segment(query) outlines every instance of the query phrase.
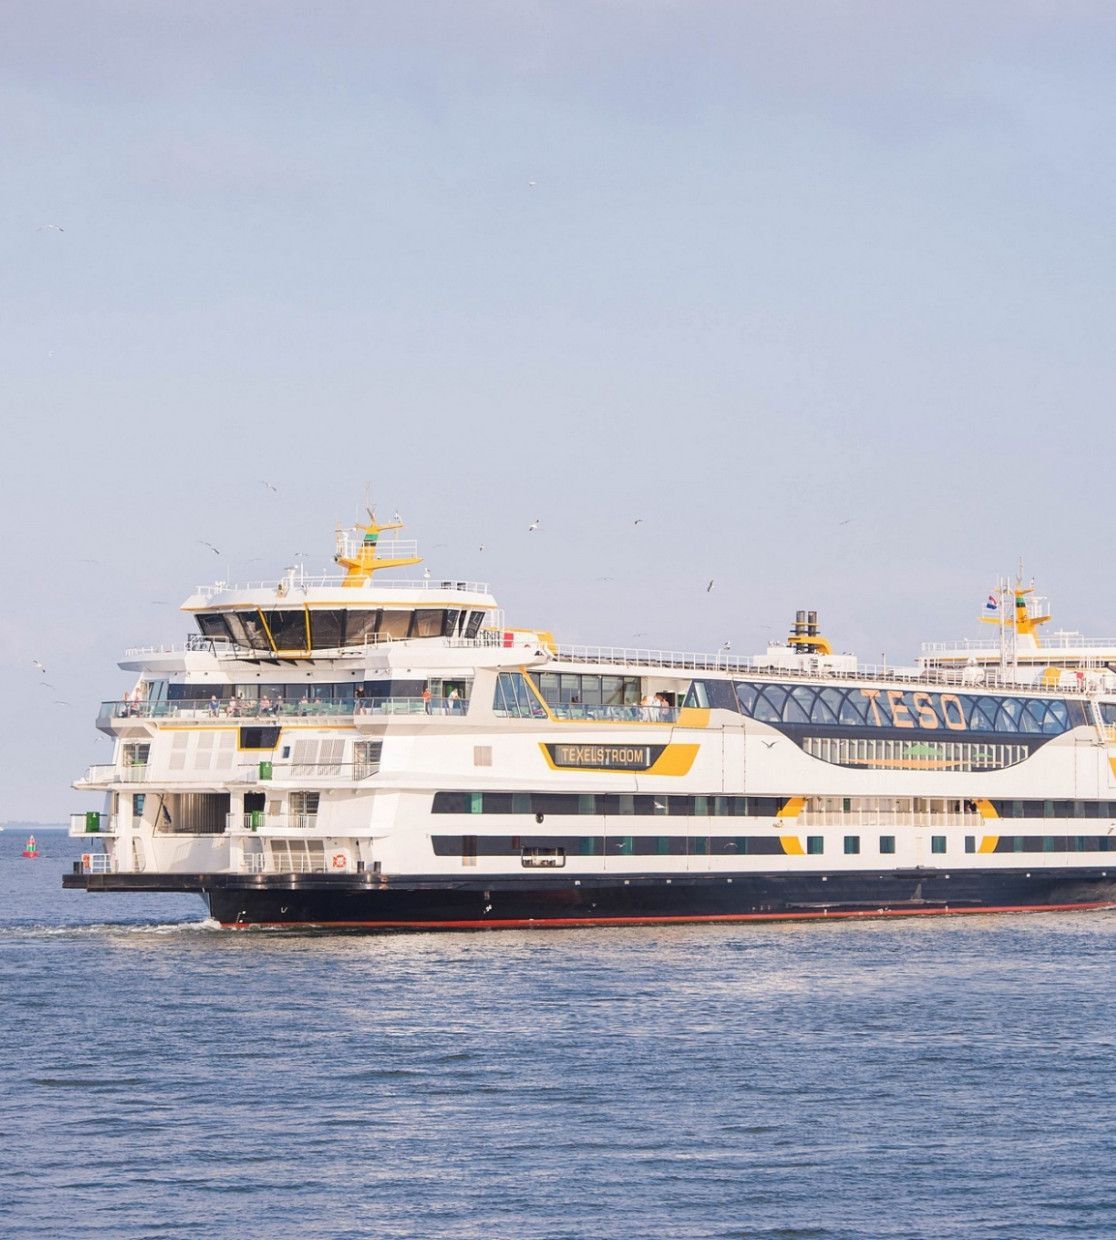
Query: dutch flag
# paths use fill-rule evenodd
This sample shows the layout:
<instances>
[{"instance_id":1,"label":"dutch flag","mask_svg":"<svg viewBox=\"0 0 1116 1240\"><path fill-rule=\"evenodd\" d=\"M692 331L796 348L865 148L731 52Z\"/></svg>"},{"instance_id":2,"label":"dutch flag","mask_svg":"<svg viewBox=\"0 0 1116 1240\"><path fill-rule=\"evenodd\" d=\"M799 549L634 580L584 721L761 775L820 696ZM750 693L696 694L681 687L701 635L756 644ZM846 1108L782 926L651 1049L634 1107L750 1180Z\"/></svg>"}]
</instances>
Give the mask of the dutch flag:
<instances>
[{"instance_id":1,"label":"dutch flag","mask_svg":"<svg viewBox=\"0 0 1116 1240\"><path fill-rule=\"evenodd\" d=\"M989 612L996 612L999 608L999 604L997 596L994 594L989 594L987 601L985 605L985 610Z\"/></svg>"}]
</instances>

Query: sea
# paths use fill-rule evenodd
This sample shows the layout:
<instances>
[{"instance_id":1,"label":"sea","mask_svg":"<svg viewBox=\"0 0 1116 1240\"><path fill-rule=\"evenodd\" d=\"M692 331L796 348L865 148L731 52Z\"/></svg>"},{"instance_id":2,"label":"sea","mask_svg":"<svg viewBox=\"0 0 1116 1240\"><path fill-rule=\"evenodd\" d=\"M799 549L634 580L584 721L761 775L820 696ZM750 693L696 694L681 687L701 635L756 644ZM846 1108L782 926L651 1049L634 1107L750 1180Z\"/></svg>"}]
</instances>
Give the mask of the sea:
<instances>
[{"instance_id":1,"label":"sea","mask_svg":"<svg viewBox=\"0 0 1116 1240\"><path fill-rule=\"evenodd\" d=\"M1116 912L1002 915L829 924L404 934L378 938L217 929L196 896L84 894L60 889L82 842L42 830L39 860L22 859L25 830L0 834L0 1234L6 1237L444 1237L498 1240L843 1240L854 1237L1116 1237Z\"/></svg>"}]
</instances>

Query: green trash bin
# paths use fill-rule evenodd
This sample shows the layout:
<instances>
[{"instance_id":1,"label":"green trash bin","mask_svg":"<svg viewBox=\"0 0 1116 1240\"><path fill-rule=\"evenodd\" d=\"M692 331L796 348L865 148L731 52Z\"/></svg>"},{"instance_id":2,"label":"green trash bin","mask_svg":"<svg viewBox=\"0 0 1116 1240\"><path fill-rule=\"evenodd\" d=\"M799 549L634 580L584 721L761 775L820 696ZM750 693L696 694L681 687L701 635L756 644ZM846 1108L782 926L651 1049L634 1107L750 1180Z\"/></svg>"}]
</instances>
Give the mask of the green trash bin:
<instances>
[{"instance_id":1,"label":"green trash bin","mask_svg":"<svg viewBox=\"0 0 1116 1240\"><path fill-rule=\"evenodd\" d=\"M263 824L263 810L253 810L248 812L248 822L250 829L254 831L259 829Z\"/></svg>"},{"instance_id":2,"label":"green trash bin","mask_svg":"<svg viewBox=\"0 0 1116 1240\"><path fill-rule=\"evenodd\" d=\"M259 776L260 780L271 780L273 776L273 765L271 761L259 761Z\"/></svg>"},{"instance_id":3,"label":"green trash bin","mask_svg":"<svg viewBox=\"0 0 1116 1240\"><path fill-rule=\"evenodd\" d=\"M96 811L87 811L85 814L85 833L98 833L100 829L100 824L101 814Z\"/></svg>"}]
</instances>

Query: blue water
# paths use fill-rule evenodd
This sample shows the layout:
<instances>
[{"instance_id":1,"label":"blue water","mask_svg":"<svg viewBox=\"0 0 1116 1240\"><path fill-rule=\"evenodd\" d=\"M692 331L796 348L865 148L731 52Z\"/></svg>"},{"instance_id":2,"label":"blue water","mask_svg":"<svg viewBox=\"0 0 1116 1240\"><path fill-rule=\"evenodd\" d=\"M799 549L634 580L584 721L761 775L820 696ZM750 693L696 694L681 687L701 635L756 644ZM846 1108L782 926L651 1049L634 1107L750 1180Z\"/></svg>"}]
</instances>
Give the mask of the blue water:
<instances>
[{"instance_id":1,"label":"blue water","mask_svg":"<svg viewBox=\"0 0 1116 1240\"><path fill-rule=\"evenodd\" d=\"M331 939L272 933L229 934L210 927L196 898L102 896L60 890L60 875L81 848L62 834L40 833L41 861L19 859L24 835L10 830L0 837L0 1227L8 1236L237 1237L672 1238L1017 1237L1115 1236L1116 914L1100 913L851 924L558 931Z\"/></svg>"}]
</instances>

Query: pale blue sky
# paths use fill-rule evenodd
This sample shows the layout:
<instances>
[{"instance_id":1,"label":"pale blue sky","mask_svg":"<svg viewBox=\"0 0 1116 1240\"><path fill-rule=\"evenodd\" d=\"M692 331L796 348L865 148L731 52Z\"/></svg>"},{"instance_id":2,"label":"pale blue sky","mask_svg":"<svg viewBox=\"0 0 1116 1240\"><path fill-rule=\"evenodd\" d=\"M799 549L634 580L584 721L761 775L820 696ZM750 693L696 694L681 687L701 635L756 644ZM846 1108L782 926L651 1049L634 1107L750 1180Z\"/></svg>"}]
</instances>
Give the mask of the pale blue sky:
<instances>
[{"instance_id":1,"label":"pale blue sky","mask_svg":"<svg viewBox=\"0 0 1116 1240\"><path fill-rule=\"evenodd\" d=\"M920 640L971 634L990 583L1023 555L1068 627L1116 633L1110 504L1116 19L1109 5L1078 3L271 3L9 3L0 12L0 397L3 419L2 496L9 589L0 620L7 685L0 818L53 818L89 804L68 782L109 748L92 727L97 705L127 683L113 662L124 645L181 638L188 625L172 608L200 580L282 567L298 549L328 563L334 522L357 517L367 479L387 512L401 508L436 574L489 578L514 623L551 627L560 639L756 651L802 606L817 607L834 642L868 659L912 660ZM42 689L31 658L45 662L57 693Z\"/></svg>"}]
</instances>

